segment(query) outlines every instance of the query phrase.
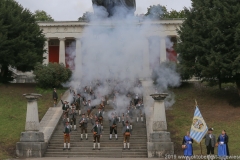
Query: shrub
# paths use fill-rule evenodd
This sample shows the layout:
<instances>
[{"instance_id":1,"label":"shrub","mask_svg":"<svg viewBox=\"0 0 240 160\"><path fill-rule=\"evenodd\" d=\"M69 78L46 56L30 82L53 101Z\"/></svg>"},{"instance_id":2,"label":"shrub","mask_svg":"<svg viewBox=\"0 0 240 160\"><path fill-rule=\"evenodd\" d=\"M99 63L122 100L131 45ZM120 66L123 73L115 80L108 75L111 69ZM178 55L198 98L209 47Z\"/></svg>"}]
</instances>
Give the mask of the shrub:
<instances>
[{"instance_id":1,"label":"shrub","mask_svg":"<svg viewBox=\"0 0 240 160\"><path fill-rule=\"evenodd\" d=\"M72 75L72 71L64 66L63 64L51 63L50 63L47 65L43 65L39 63L35 66L34 73L36 76L35 78L38 83L39 87L44 88L61 87L62 85L60 84L67 82L71 76Z\"/></svg>"}]
</instances>

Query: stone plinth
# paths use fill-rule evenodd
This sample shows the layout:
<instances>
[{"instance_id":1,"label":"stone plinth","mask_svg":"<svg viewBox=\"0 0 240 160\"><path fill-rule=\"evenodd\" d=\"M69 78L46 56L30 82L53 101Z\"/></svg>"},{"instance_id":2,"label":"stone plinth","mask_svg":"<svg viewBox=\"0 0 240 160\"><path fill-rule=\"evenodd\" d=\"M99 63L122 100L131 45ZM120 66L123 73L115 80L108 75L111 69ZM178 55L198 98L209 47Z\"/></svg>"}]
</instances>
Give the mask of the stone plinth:
<instances>
[{"instance_id":1,"label":"stone plinth","mask_svg":"<svg viewBox=\"0 0 240 160\"><path fill-rule=\"evenodd\" d=\"M20 142L17 142L16 147L16 153L18 157L42 157L44 154L47 148L47 144L48 143L44 142L44 134L41 132L39 132L39 127L40 127L38 114L38 110L37 99L42 96L40 94L30 93L29 94L25 94L22 96L25 96L28 102L27 103L27 112L26 117L25 132L22 132L20 138Z\"/></svg>"},{"instance_id":2,"label":"stone plinth","mask_svg":"<svg viewBox=\"0 0 240 160\"><path fill-rule=\"evenodd\" d=\"M167 131L167 126L166 119L165 108L164 99L169 95L165 93L161 93L163 94L155 94L149 95L154 99L154 103L153 120L153 125L152 123L153 127L153 131Z\"/></svg>"},{"instance_id":3,"label":"stone plinth","mask_svg":"<svg viewBox=\"0 0 240 160\"><path fill-rule=\"evenodd\" d=\"M165 155L170 154L168 155L173 155L174 153L174 146L173 142L171 142L170 134L171 133L167 132L167 126L166 117L164 99L169 95L165 93L161 93L163 94L154 94L150 95L154 100L153 111L152 116L153 114L152 125L152 130L150 134L149 135L148 144L147 142L148 148L148 158L165 158Z\"/></svg>"},{"instance_id":4,"label":"stone plinth","mask_svg":"<svg viewBox=\"0 0 240 160\"><path fill-rule=\"evenodd\" d=\"M40 128L39 121L38 110L37 99L42 96L39 94L31 93L30 94L26 94L22 95L25 96L28 102L27 103L27 111L26 118L25 131L39 131L39 126Z\"/></svg>"}]
</instances>

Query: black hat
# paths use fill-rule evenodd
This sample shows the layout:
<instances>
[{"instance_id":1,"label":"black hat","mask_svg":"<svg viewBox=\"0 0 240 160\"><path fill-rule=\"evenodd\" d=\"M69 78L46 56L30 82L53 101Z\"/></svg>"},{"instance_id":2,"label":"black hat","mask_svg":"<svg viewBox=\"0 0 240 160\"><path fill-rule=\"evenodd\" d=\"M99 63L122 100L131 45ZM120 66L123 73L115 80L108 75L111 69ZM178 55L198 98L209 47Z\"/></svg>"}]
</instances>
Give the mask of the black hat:
<instances>
[{"instance_id":1,"label":"black hat","mask_svg":"<svg viewBox=\"0 0 240 160\"><path fill-rule=\"evenodd\" d=\"M127 120L125 123L129 123Z\"/></svg>"},{"instance_id":2,"label":"black hat","mask_svg":"<svg viewBox=\"0 0 240 160\"><path fill-rule=\"evenodd\" d=\"M99 122L99 120L94 121L97 122Z\"/></svg>"},{"instance_id":3,"label":"black hat","mask_svg":"<svg viewBox=\"0 0 240 160\"><path fill-rule=\"evenodd\" d=\"M213 128L209 128L208 131L213 131Z\"/></svg>"},{"instance_id":4,"label":"black hat","mask_svg":"<svg viewBox=\"0 0 240 160\"><path fill-rule=\"evenodd\" d=\"M81 114L84 115L85 115L85 113Z\"/></svg>"}]
</instances>

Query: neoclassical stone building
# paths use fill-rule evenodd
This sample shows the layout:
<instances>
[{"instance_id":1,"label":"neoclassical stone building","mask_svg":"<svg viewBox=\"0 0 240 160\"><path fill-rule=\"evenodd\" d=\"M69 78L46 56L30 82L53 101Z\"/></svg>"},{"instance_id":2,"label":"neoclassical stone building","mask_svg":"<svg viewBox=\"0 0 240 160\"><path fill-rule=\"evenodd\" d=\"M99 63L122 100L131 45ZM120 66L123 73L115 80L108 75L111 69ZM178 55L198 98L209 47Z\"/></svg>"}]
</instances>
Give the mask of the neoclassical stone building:
<instances>
[{"instance_id":1,"label":"neoclassical stone building","mask_svg":"<svg viewBox=\"0 0 240 160\"><path fill-rule=\"evenodd\" d=\"M76 21L56 21L54 22L39 22L39 26L43 31L46 37L47 37L46 46L47 53L43 56L47 58L45 59L44 64L48 64L50 62L63 63L68 67L70 61L74 61L74 59L69 59L68 54L66 48L72 50L76 50L80 51L83 37L84 28L91 25L96 25L93 23L82 22ZM148 31L148 35L146 35L146 42L150 47L152 42L152 38L155 38L159 44L159 58L159 62L166 61L176 61L177 54L173 48L167 48L165 38L169 37L172 42L176 44L176 38L177 34L176 29L178 27L183 23L183 19L173 19L169 20L164 20L149 22L133 22L132 25L141 25L144 23L148 23L153 27ZM99 27L114 27L114 24L103 24ZM151 49L148 49L146 54L151 54ZM77 52L75 56L81 56L81 52ZM161 55L160 53L165 53Z\"/></svg>"}]
</instances>

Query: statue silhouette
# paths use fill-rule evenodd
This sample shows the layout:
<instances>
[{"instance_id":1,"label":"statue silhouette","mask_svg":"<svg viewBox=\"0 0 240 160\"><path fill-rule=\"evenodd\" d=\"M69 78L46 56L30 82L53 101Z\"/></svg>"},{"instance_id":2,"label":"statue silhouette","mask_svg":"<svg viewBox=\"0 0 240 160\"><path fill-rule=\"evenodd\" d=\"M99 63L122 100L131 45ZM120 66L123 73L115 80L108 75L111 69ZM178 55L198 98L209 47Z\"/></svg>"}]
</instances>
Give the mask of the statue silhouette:
<instances>
[{"instance_id":1,"label":"statue silhouette","mask_svg":"<svg viewBox=\"0 0 240 160\"><path fill-rule=\"evenodd\" d=\"M134 0L92 0L93 6L95 11L96 8L94 7L99 6L103 6L106 10L108 13L108 15L109 17L114 15L115 14L123 14L125 15L130 14L134 14L134 13L136 9L136 1ZM119 13L120 12L122 13Z\"/></svg>"}]
</instances>

